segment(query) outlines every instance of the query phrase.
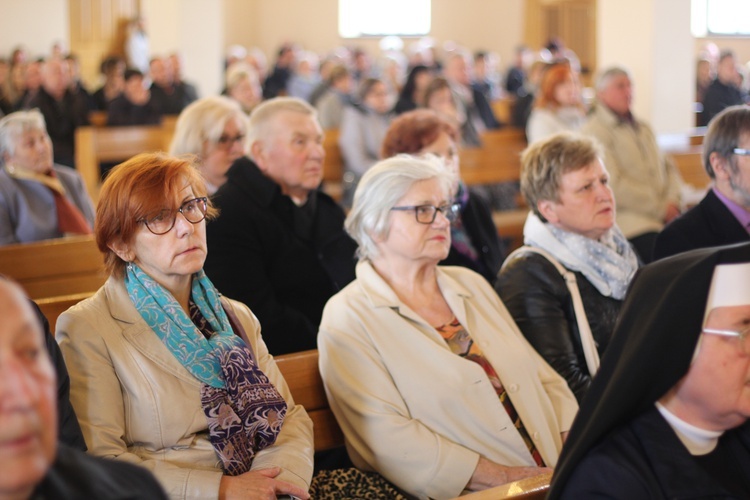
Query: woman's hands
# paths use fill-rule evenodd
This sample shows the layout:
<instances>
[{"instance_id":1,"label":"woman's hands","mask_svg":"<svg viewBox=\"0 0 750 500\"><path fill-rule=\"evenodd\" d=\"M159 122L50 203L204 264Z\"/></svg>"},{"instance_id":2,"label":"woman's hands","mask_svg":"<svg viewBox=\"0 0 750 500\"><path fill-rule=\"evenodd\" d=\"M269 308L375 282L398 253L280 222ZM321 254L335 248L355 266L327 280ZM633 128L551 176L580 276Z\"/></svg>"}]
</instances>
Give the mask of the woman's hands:
<instances>
[{"instance_id":1,"label":"woman's hands","mask_svg":"<svg viewBox=\"0 0 750 500\"><path fill-rule=\"evenodd\" d=\"M220 483L219 494L219 500L248 499L263 499L276 500L278 495L288 495L305 500L310 499L307 491L293 484L275 479L282 470L278 467L270 468L247 472L238 476L223 476Z\"/></svg>"},{"instance_id":2,"label":"woman's hands","mask_svg":"<svg viewBox=\"0 0 750 500\"><path fill-rule=\"evenodd\" d=\"M518 480L546 473L552 472L551 468L543 467L510 467L497 464L481 456L473 475L467 485L467 489L472 490L483 490L492 487L497 486Z\"/></svg>"}]
</instances>

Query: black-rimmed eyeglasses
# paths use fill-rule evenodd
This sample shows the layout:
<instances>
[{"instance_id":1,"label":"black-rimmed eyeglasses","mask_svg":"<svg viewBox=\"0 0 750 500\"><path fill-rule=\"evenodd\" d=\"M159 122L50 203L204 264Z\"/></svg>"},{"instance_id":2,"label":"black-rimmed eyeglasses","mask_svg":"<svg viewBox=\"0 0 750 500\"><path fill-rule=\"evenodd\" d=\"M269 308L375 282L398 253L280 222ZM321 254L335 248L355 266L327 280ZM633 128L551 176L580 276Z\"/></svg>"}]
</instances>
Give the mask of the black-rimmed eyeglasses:
<instances>
[{"instance_id":1,"label":"black-rimmed eyeglasses","mask_svg":"<svg viewBox=\"0 0 750 500\"><path fill-rule=\"evenodd\" d=\"M702 329L703 333L725 336L738 337L739 345L744 354L750 355L750 327L746 327L741 330L730 330L706 328Z\"/></svg>"},{"instance_id":2,"label":"black-rimmed eyeglasses","mask_svg":"<svg viewBox=\"0 0 750 500\"><path fill-rule=\"evenodd\" d=\"M426 224L430 224L434 223L438 211L442 213L451 222L456 220L460 212L460 204L455 203L438 206L430 205L402 206L391 207L391 210L396 211L414 211L417 223Z\"/></svg>"},{"instance_id":3,"label":"black-rimmed eyeglasses","mask_svg":"<svg viewBox=\"0 0 750 500\"><path fill-rule=\"evenodd\" d=\"M200 197L185 201L178 209L163 209L155 215L151 217L139 219L138 222L144 223L149 230L156 235L162 235L167 233L174 227L176 219L177 213L180 212L189 223L196 224L204 220L207 212L207 197Z\"/></svg>"}]
</instances>

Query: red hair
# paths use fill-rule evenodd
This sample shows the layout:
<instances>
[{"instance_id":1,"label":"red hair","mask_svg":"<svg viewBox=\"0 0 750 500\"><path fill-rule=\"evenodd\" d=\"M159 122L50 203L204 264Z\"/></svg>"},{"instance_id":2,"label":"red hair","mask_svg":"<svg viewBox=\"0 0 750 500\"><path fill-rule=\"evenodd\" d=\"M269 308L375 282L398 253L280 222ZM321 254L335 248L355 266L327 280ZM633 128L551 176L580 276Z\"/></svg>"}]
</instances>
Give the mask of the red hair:
<instances>
[{"instance_id":1,"label":"red hair","mask_svg":"<svg viewBox=\"0 0 750 500\"><path fill-rule=\"evenodd\" d=\"M171 157L161 153L143 153L135 156L112 169L103 184L97 208L94 233L99 250L104 254L105 266L112 275L121 276L126 263L108 246L113 243L131 244L140 225L139 221L164 209L178 210L175 201L178 195L188 184L197 198L208 196L205 183L192 161L186 158ZM209 201L207 220L215 217L218 213Z\"/></svg>"},{"instance_id":2,"label":"red hair","mask_svg":"<svg viewBox=\"0 0 750 500\"><path fill-rule=\"evenodd\" d=\"M419 109L402 114L392 122L384 138L381 149L381 157L385 159L401 153L412 154L417 153L437 140L441 132L447 133L454 142L459 142L459 134L454 126L432 110L426 109Z\"/></svg>"},{"instance_id":3,"label":"red hair","mask_svg":"<svg viewBox=\"0 0 750 500\"><path fill-rule=\"evenodd\" d=\"M554 109L559 107L560 103L556 99L554 94L556 87L570 78L575 79L574 74L569 65L560 63L549 66L544 72L537 95L535 103L535 107L542 108L550 108Z\"/></svg>"}]
</instances>

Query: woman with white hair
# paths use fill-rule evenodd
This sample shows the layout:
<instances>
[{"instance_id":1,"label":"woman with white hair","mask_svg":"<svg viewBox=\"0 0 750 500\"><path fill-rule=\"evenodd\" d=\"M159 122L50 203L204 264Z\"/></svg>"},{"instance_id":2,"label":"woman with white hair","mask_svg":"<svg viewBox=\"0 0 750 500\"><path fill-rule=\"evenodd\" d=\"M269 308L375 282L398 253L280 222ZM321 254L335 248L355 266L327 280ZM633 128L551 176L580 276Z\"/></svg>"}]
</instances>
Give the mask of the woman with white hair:
<instances>
[{"instance_id":1,"label":"woman with white hair","mask_svg":"<svg viewBox=\"0 0 750 500\"><path fill-rule=\"evenodd\" d=\"M0 245L29 242L55 238L76 234L91 234L94 222L94 208L80 175L71 168L54 164L52 143L47 131L43 115L37 110L15 112L0 120L0 157L3 167L0 171Z\"/></svg>"},{"instance_id":2,"label":"woman with white hair","mask_svg":"<svg viewBox=\"0 0 750 500\"><path fill-rule=\"evenodd\" d=\"M437 267L450 250L450 222L459 210L450 193L454 179L439 160L399 156L377 163L361 178L345 228L360 246L355 281L329 300L323 313L318 340L320 368L330 405L344 433L349 456L358 468L376 471L408 493L420 498L452 498L467 490L478 490L546 472L556 464L564 439L578 407L564 380L552 370L525 340L502 303L484 277L463 267Z\"/></svg>"},{"instance_id":3,"label":"woman with white hair","mask_svg":"<svg viewBox=\"0 0 750 500\"><path fill-rule=\"evenodd\" d=\"M196 164L206 183L209 195L213 195L227 179L226 174L233 162L247 153L246 131L247 127L247 119L238 103L225 97L212 96L195 101L185 108L178 118L169 153L173 155L193 154L198 158Z\"/></svg>"},{"instance_id":4,"label":"woman with white hair","mask_svg":"<svg viewBox=\"0 0 750 500\"><path fill-rule=\"evenodd\" d=\"M245 63L236 63L227 69L226 74L226 89L225 94L240 105L244 113L249 115L252 111L262 100L262 89L257 72L249 65Z\"/></svg>"}]
</instances>

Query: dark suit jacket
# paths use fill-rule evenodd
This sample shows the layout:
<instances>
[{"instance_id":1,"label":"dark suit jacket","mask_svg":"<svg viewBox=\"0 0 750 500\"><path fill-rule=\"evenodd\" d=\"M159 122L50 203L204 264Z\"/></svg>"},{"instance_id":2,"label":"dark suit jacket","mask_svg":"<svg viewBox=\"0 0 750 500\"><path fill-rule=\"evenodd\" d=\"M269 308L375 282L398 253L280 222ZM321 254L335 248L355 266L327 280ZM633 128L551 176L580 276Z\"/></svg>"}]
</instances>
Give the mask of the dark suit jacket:
<instances>
[{"instance_id":1,"label":"dark suit jacket","mask_svg":"<svg viewBox=\"0 0 750 500\"><path fill-rule=\"evenodd\" d=\"M228 181L215 194L213 200L221 212L219 218L207 224L208 255L205 265L206 273L221 292L248 305L261 322L263 340L274 355L317 348L317 333L324 305L330 297L354 279L356 243L343 231L344 212L331 198L320 192L310 193L316 204L311 222L305 210L296 206L289 197L282 194L278 185L263 175L255 164L246 157L236 161L228 173Z\"/></svg>"},{"instance_id":2,"label":"dark suit jacket","mask_svg":"<svg viewBox=\"0 0 750 500\"><path fill-rule=\"evenodd\" d=\"M121 461L90 456L83 452L61 445L58 449L55 461L42 481L33 492L31 498L35 500L57 500L61 499L72 500L96 499L103 500L166 500L167 496L150 471L142 467Z\"/></svg>"},{"instance_id":3,"label":"dark suit jacket","mask_svg":"<svg viewBox=\"0 0 750 500\"><path fill-rule=\"evenodd\" d=\"M88 125L88 103L77 94L68 90L61 101L57 101L41 87L36 95L28 104L27 108L38 108L44 117L47 131L53 143L54 162L74 168L75 128Z\"/></svg>"},{"instance_id":4,"label":"dark suit jacket","mask_svg":"<svg viewBox=\"0 0 750 500\"><path fill-rule=\"evenodd\" d=\"M687 251L700 248L725 245L750 241L750 236L725 205L714 193L712 188L700 203L667 225L657 237L654 250L654 258L659 259Z\"/></svg>"}]
</instances>

